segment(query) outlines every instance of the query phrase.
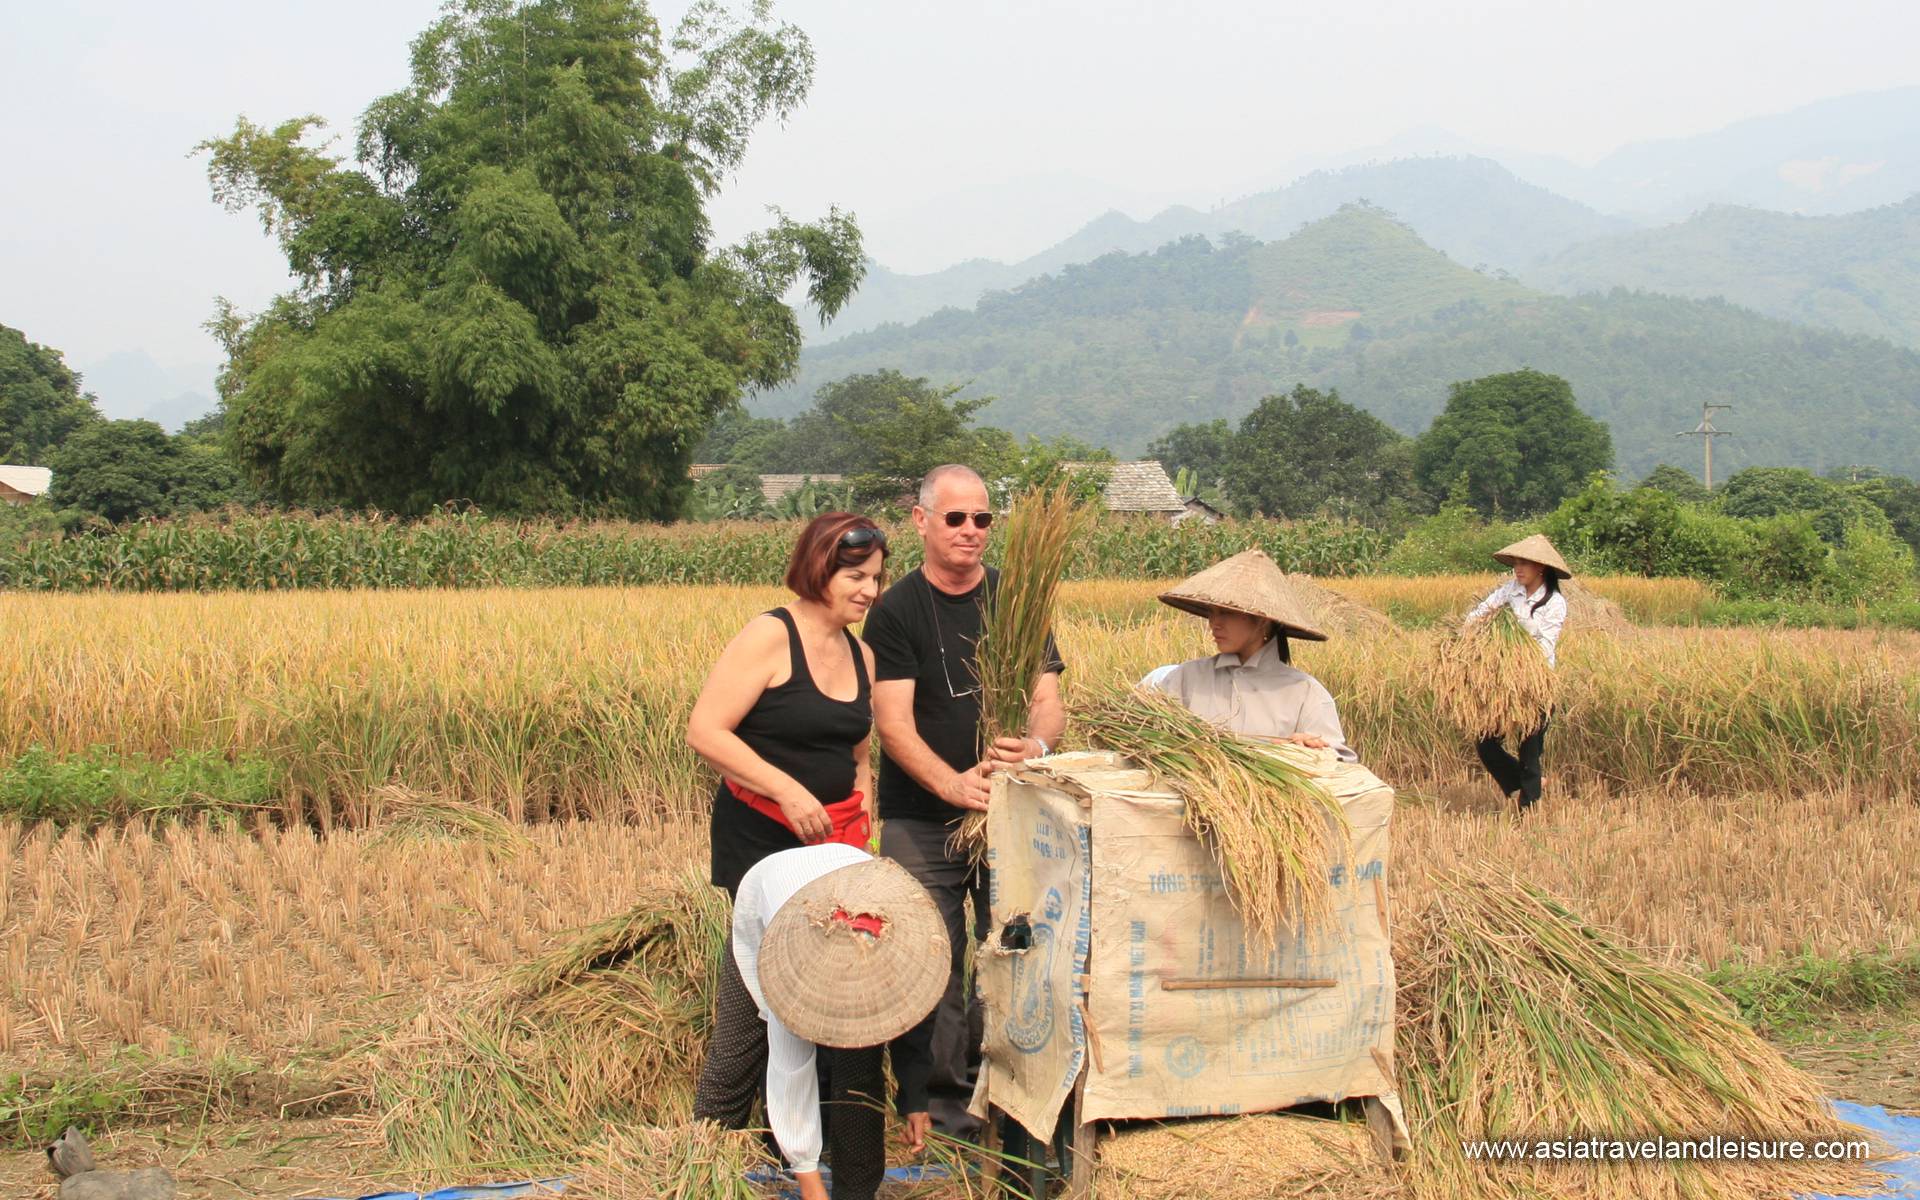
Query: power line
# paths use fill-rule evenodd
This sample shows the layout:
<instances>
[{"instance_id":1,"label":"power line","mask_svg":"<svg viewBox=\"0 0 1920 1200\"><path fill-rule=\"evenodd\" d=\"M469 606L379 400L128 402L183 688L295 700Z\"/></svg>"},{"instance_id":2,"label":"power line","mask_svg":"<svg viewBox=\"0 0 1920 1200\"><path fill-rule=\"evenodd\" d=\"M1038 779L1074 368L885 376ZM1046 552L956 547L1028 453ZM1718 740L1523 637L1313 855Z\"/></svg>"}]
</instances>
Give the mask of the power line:
<instances>
[{"instance_id":1,"label":"power line","mask_svg":"<svg viewBox=\"0 0 1920 1200\"><path fill-rule=\"evenodd\" d=\"M1713 411L1731 411L1733 406L1729 404L1713 404L1703 402L1700 424L1694 430L1678 432L1675 437L1696 436L1702 437L1704 453L1704 484L1710 492L1713 485L1713 441L1714 437L1733 436L1733 432L1714 428L1712 415Z\"/></svg>"}]
</instances>

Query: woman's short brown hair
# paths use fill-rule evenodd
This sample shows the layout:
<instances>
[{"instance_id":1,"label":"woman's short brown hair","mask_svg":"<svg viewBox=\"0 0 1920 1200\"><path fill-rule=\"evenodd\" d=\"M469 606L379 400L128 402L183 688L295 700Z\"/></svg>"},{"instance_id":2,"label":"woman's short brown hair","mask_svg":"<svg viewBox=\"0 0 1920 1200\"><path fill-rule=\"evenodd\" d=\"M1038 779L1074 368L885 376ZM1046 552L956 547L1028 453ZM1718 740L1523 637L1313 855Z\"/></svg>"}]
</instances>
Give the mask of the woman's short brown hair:
<instances>
[{"instance_id":1,"label":"woman's short brown hair","mask_svg":"<svg viewBox=\"0 0 1920 1200\"><path fill-rule=\"evenodd\" d=\"M830 512L818 515L810 521L797 538L785 576L785 585L800 598L820 603L826 601L828 584L837 571L865 564L877 548L882 558L880 577L884 585L885 559L889 552L885 532L866 516L844 512ZM855 538L857 545L846 545L841 542L847 535L864 530L873 531L864 539Z\"/></svg>"}]
</instances>

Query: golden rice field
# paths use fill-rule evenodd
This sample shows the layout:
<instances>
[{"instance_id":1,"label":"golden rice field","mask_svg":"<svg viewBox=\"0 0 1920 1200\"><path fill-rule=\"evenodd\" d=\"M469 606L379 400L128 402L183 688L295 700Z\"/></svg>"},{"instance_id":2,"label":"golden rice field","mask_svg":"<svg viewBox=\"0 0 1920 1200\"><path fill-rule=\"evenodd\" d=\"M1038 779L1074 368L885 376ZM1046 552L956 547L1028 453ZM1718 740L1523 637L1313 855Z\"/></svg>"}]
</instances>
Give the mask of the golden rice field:
<instances>
[{"instance_id":1,"label":"golden rice field","mask_svg":"<svg viewBox=\"0 0 1920 1200\"><path fill-rule=\"evenodd\" d=\"M731 588L0 597L0 764L39 744L66 755L102 744L151 758L191 749L265 757L284 771L279 806L237 826L123 824L89 832L0 822L0 1079L125 1078L141 1099L127 1111L157 1118L187 1109L215 1121L318 1109L346 1113L326 1137L384 1148L378 1071L443 1013L591 923L620 913L665 876L703 862L707 777L682 744L684 720L709 662L740 623L784 598L772 589ZM1562 645L1561 708L1549 737L1547 802L1523 823L1500 811L1431 693L1437 632L1389 629L1296 646L1295 662L1324 680L1367 764L1401 791L1391 885L1397 907L1419 905L1429 877L1464 863L1493 862L1531 880L1660 958L1694 967L1920 948L1920 634L1648 627L1607 634L1575 627ZM1123 679L1208 651L1199 622L1156 605L1152 583L1070 583L1058 631L1070 682ZM1493 579L1338 581L1343 595L1399 612L1455 613ZM1593 590L1640 616L1685 608L1685 585L1599 580ZM13 1194L35 1194L45 1179L0 1173ZM252 1194L208 1185L187 1196Z\"/></svg>"},{"instance_id":2,"label":"golden rice field","mask_svg":"<svg viewBox=\"0 0 1920 1200\"><path fill-rule=\"evenodd\" d=\"M717 651L749 616L783 600L774 589L730 588L92 596L0 595L0 762L39 744L64 754L108 744L124 754L163 757L180 749L263 755L284 771L284 815L323 824L366 824L391 785L475 804L517 821L579 816L699 815L709 784L680 735L693 699ZM1654 628L1584 636L1574 627L1562 651L1561 705L1548 752L1559 780L1620 791L1680 786L1704 792L1832 789L1910 798L1920 780L1920 636L1913 633ZM1469 773L1471 749L1436 705L1431 678L1439 631L1377 632L1298 646L1297 661L1333 691L1351 741L1374 769L1403 789L1426 790ZM1153 603L1152 583L1069 584L1059 634L1071 688L1080 680L1134 679L1158 665L1208 652L1200 622Z\"/></svg>"}]
</instances>

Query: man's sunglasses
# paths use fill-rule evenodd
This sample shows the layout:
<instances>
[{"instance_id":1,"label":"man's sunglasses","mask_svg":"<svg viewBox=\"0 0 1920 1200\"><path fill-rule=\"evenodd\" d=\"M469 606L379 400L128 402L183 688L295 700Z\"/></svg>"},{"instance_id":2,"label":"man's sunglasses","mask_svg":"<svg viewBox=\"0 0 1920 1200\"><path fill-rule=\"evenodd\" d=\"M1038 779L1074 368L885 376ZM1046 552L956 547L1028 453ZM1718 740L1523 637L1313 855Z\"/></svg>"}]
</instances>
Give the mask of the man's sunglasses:
<instances>
[{"instance_id":1,"label":"man's sunglasses","mask_svg":"<svg viewBox=\"0 0 1920 1200\"><path fill-rule=\"evenodd\" d=\"M941 517L948 528L957 528L962 526L970 516L976 529L987 529L992 523L994 515L991 511L978 511L970 512L959 510L936 511L935 515Z\"/></svg>"},{"instance_id":2,"label":"man's sunglasses","mask_svg":"<svg viewBox=\"0 0 1920 1200\"><path fill-rule=\"evenodd\" d=\"M884 548L887 544L886 532L876 526L852 528L843 533L838 540L839 547L852 550L858 550L875 544Z\"/></svg>"}]
</instances>

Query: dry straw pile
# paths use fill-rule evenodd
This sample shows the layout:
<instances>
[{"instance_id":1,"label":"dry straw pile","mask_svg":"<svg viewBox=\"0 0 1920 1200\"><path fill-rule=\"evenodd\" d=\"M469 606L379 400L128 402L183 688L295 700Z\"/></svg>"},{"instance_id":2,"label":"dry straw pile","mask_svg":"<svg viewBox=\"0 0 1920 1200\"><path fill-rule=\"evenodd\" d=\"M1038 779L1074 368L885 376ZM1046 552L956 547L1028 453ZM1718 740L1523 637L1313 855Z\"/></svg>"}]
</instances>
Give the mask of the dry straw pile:
<instances>
[{"instance_id":1,"label":"dry straw pile","mask_svg":"<svg viewBox=\"0 0 1920 1200\"><path fill-rule=\"evenodd\" d=\"M748 1181L748 1172L775 1165L757 1131L729 1131L705 1120L682 1125L617 1128L585 1151L584 1160L568 1183L566 1195L574 1200L754 1200L774 1193Z\"/></svg>"},{"instance_id":2,"label":"dry straw pile","mask_svg":"<svg viewBox=\"0 0 1920 1200\"><path fill-rule=\"evenodd\" d=\"M1094 1195L1162 1200L1288 1200L1292 1198L1375 1195L1390 1186L1386 1172L1376 1156L1365 1124L1274 1113L1228 1118L1145 1123L1123 1127L1099 1142L1094 1177Z\"/></svg>"},{"instance_id":3,"label":"dry straw pile","mask_svg":"<svg viewBox=\"0 0 1920 1200\"><path fill-rule=\"evenodd\" d=\"M1137 689L1108 689L1081 696L1073 707L1070 725L1093 745L1122 754L1161 777L1185 802L1186 819L1220 864L1228 894L1251 930L1273 938L1284 925L1322 925L1331 915L1330 870L1350 857L1350 831L1341 805L1289 756L1290 748L1257 744L1198 717L1169 696Z\"/></svg>"},{"instance_id":4,"label":"dry straw pile","mask_svg":"<svg viewBox=\"0 0 1920 1200\"><path fill-rule=\"evenodd\" d=\"M1433 659L1432 688L1440 711L1470 739L1524 737L1538 727L1544 715L1552 709L1558 690L1556 674L1541 650L1508 609L1503 607L1488 618L1472 622L1456 636L1443 638Z\"/></svg>"},{"instance_id":5,"label":"dry straw pile","mask_svg":"<svg viewBox=\"0 0 1920 1200\"><path fill-rule=\"evenodd\" d=\"M695 873L647 887L642 901L580 932L567 943L508 972L498 983L459 1008L440 1002L425 1009L410 1033L388 1047L378 1091L388 1143L407 1164L477 1163L507 1157L557 1160L595 1137L608 1123L675 1124L689 1118L727 932L726 897Z\"/></svg>"},{"instance_id":6,"label":"dry straw pile","mask_svg":"<svg viewBox=\"0 0 1920 1200\"><path fill-rule=\"evenodd\" d=\"M1860 1167L1810 1162L1636 1165L1494 1165L1465 1157L1462 1140L1725 1135L1769 1139L1846 1138L1850 1128L1833 1116L1814 1080L1796 1069L1741 1021L1714 988L1682 970L1651 962L1550 898L1510 876L1464 873L1443 877L1396 929L1395 958L1400 980L1399 1070L1416 1146L1404 1177L1415 1200L1469 1196L1644 1200L1727 1200L1846 1189L1864 1182Z\"/></svg>"}]
</instances>

